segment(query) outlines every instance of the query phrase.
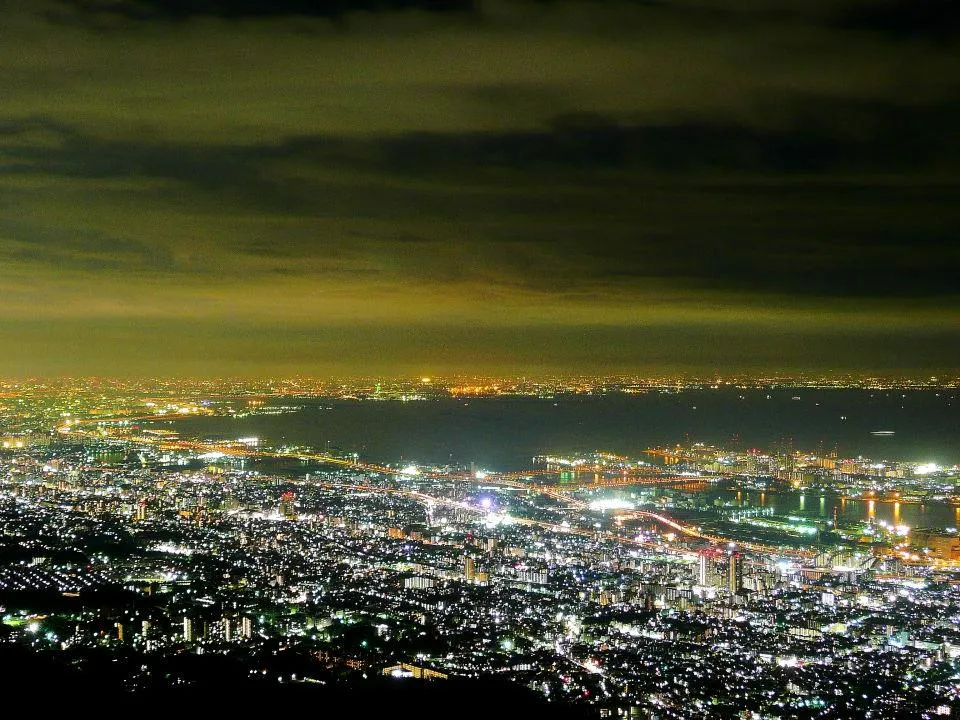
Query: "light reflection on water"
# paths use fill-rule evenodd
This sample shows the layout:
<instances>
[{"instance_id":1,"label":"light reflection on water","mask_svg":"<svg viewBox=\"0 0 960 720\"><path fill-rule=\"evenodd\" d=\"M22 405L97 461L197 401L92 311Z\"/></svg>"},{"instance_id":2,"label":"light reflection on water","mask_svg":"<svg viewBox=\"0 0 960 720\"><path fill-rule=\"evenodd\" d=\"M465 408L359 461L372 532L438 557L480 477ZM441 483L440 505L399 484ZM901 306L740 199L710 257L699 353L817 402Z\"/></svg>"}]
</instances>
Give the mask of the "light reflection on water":
<instances>
[{"instance_id":1,"label":"light reflection on water","mask_svg":"<svg viewBox=\"0 0 960 720\"><path fill-rule=\"evenodd\" d=\"M577 397L475 399L468 402L453 398L427 402L362 402L343 400L297 399L304 409L289 414L236 417L198 416L176 421L175 428L187 436L231 438L257 436L266 443L307 445L317 448L358 452L363 459L376 462L414 461L420 464L471 463L492 470L519 470L529 468L534 454L567 454L604 450L641 458L648 447L686 442L702 442L732 449L761 448L771 450L785 443L800 449L835 449L842 456L951 464L960 461L960 399L955 392L920 391L900 393L848 390L781 389L735 390L690 390L679 393ZM897 432L891 436L875 436L878 423Z\"/></svg>"},{"instance_id":2,"label":"light reflection on water","mask_svg":"<svg viewBox=\"0 0 960 720\"><path fill-rule=\"evenodd\" d=\"M947 528L960 526L960 507L944 503L931 503L925 504L881 501L873 499L848 499L831 492L824 493L787 491L783 492L771 491L762 492L711 490L703 494L708 504L716 500L740 507L760 506L773 509L779 515L797 515L813 519L831 519L835 511L842 525L870 520L881 521L896 525L904 524L913 527Z\"/></svg>"}]
</instances>

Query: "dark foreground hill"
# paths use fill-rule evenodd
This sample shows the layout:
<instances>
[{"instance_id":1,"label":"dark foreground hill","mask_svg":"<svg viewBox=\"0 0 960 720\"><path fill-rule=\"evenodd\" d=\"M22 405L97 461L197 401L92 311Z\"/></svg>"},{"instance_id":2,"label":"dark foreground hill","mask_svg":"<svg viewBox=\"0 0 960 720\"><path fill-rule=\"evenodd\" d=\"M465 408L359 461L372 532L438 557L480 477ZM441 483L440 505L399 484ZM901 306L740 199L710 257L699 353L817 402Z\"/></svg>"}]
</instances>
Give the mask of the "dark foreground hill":
<instances>
[{"instance_id":1,"label":"dark foreground hill","mask_svg":"<svg viewBox=\"0 0 960 720\"><path fill-rule=\"evenodd\" d=\"M235 673L222 672L216 662L210 663L210 672L203 681L188 687L163 687L133 692L123 688L122 673L113 661L80 670L58 658L36 655L23 647L0 647L0 667L8 700L16 699L36 714L85 715L91 711L99 718L170 718L182 712L194 715L210 712L224 718L267 717L277 713L304 712L315 718L352 716L359 718L415 718L422 720L461 718L549 718L553 720L572 720L591 717L594 713L548 702L527 689L498 678L437 680L429 681L375 677L325 685L301 683L277 683L263 680L239 679Z\"/></svg>"}]
</instances>

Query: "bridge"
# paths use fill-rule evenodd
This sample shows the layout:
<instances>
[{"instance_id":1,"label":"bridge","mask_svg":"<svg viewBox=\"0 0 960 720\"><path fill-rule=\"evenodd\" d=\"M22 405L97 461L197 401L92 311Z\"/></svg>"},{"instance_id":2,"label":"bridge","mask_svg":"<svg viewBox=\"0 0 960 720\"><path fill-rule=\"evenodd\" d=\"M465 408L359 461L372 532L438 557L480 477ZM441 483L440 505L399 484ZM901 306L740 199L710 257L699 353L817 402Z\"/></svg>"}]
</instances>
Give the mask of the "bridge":
<instances>
[{"instance_id":1,"label":"bridge","mask_svg":"<svg viewBox=\"0 0 960 720\"><path fill-rule=\"evenodd\" d=\"M616 471L591 469L572 473L568 470L552 468L535 469L486 474L482 478L470 473L429 471L417 472L416 475L427 478L470 481L477 480L506 482L573 474L576 479L570 482L563 482L558 485L569 491L583 489L642 485L651 486L678 486L711 482L727 477L720 475L706 477L663 473L655 468L646 469L643 474ZM105 437L123 441L146 443L165 450L187 450L205 453L219 452L227 456L296 459L380 474L405 474L403 469L322 453L291 451L267 451L231 443L215 443L129 434L108 434L101 429ZM63 436L91 437L88 433L77 427L84 424L107 425L123 422L142 422L174 419L188 415L163 414L126 417L81 419L56 429ZM590 479L579 477L585 474L592 475Z\"/></svg>"}]
</instances>

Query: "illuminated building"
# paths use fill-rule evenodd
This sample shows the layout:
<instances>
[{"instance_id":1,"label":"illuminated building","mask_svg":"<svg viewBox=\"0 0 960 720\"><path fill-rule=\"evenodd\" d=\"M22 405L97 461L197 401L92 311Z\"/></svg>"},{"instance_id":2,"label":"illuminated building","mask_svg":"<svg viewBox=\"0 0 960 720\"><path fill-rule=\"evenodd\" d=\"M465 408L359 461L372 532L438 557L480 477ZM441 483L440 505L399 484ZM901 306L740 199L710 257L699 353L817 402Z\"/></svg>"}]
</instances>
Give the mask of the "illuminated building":
<instances>
[{"instance_id":1,"label":"illuminated building","mask_svg":"<svg viewBox=\"0 0 960 720\"><path fill-rule=\"evenodd\" d=\"M709 586L709 561L706 554L701 553L698 557L698 584L702 586Z\"/></svg>"},{"instance_id":2,"label":"illuminated building","mask_svg":"<svg viewBox=\"0 0 960 720\"><path fill-rule=\"evenodd\" d=\"M448 674L427 668L406 663L399 663L399 664L387 667L383 669L381 674L399 678L434 679L448 679Z\"/></svg>"},{"instance_id":3,"label":"illuminated building","mask_svg":"<svg viewBox=\"0 0 960 720\"><path fill-rule=\"evenodd\" d=\"M286 520L297 520L297 515L294 503L295 496L293 492L287 491L282 496L279 508L280 513Z\"/></svg>"},{"instance_id":4,"label":"illuminated building","mask_svg":"<svg viewBox=\"0 0 960 720\"><path fill-rule=\"evenodd\" d=\"M741 590L743 586L743 563L742 556L736 552L732 552L729 558L728 575L728 589L731 594L735 594Z\"/></svg>"},{"instance_id":5,"label":"illuminated building","mask_svg":"<svg viewBox=\"0 0 960 720\"><path fill-rule=\"evenodd\" d=\"M424 576L416 576L404 579L404 589L428 589L434 587L436 583L435 579Z\"/></svg>"}]
</instances>

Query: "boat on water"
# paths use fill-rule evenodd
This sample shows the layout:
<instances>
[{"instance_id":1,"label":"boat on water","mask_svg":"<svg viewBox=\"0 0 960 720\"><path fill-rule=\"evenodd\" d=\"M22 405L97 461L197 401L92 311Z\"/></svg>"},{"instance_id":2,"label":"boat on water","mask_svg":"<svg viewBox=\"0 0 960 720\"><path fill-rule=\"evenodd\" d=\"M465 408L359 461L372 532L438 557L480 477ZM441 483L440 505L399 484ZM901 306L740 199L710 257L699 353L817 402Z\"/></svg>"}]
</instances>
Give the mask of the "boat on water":
<instances>
[{"instance_id":1,"label":"boat on water","mask_svg":"<svg viewBox=\"0 0 960 720\"><path fill-rule=\"evenodd\" d=\"M871 435L876 436L891 436L895 435L895 431L889 430L876 430L870 432Z\"/></svg>"}]
</instances>

